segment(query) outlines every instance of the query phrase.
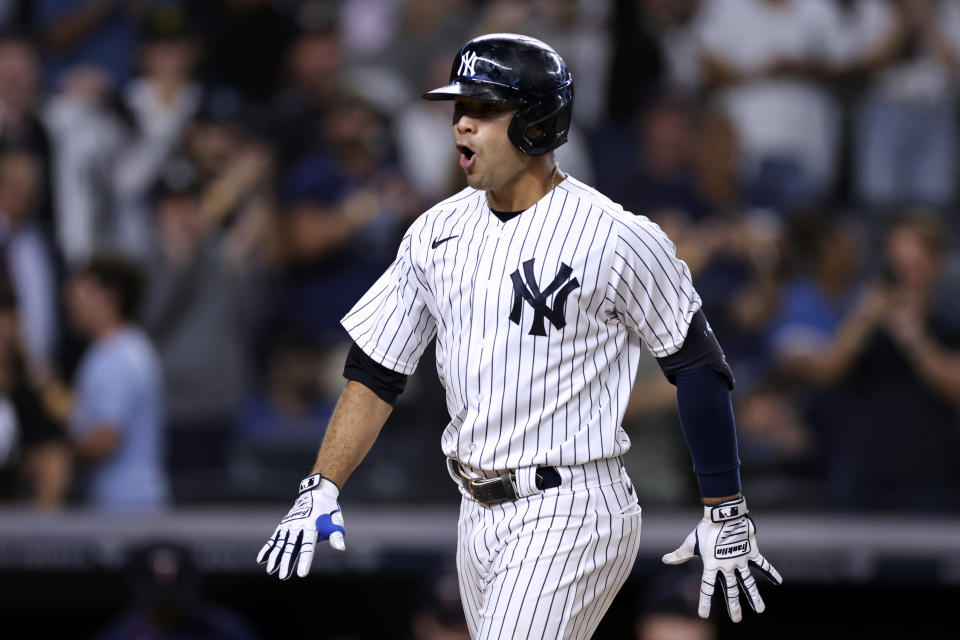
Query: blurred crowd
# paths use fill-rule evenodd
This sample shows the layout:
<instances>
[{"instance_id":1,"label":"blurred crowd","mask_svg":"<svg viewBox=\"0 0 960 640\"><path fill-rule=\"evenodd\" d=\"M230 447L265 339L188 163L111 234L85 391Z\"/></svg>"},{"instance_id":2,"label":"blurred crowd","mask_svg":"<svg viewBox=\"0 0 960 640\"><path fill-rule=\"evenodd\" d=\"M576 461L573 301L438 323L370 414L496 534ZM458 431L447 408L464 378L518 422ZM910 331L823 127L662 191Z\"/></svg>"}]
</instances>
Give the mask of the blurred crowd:
<instances>
[{"instance_id":1,"label":"blurred crowd","mask_svg":"<svg viewBox=\"0 0 960 640\"><path fill-rule=\"evenodd\" d=\"M753 504L779 508L948 511L960 507L960 321L957 205L960 66L960 0L0 0L0 501L49 508L71 504L134 512L200 502L285 500L310 466L339 391L346 336L338 321L390 262L404 230L419 213L464 185L450 134L450 105L421 101L420 92L445 83L457 48L473 35L498 30L541 37L563 54L576 80L576 100L571 141L556 152L562 169L664 227L692 272L706 312L738 379L734 393L745 489ZM350 500L428 502L450 498L438 442L447 414L429 350L371 456L349 486ZM642 363L624 425L635 444L626 459L644 504L687 505L697 492L676 416L675 393L650 357Z\"/></svg>"}]
</instances>

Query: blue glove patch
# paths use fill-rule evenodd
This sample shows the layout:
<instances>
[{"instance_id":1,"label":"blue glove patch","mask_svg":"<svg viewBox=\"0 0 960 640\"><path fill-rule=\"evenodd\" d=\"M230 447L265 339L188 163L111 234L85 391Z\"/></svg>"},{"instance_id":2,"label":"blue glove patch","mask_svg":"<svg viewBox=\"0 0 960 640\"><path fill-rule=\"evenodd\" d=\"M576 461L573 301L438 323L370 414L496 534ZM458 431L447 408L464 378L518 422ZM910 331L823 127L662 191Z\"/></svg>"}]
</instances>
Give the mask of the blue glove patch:
<instances>
[{"instance_id":1,"label":"blue glove patch","mask_svg":"<svg viewBox=\"0 0 960 640\"><path fill-rule=\"evenodd\" d=\"M330 535L335 532L339 532L345 536L345 530L343 526L336 524L332 522L332 513L331 514L323 514L316 519L316 528L319 534L319 540L323 541L329 539ZM341 510L337 509L333 513L337 513Z\"/></svg>"}]
</instances>

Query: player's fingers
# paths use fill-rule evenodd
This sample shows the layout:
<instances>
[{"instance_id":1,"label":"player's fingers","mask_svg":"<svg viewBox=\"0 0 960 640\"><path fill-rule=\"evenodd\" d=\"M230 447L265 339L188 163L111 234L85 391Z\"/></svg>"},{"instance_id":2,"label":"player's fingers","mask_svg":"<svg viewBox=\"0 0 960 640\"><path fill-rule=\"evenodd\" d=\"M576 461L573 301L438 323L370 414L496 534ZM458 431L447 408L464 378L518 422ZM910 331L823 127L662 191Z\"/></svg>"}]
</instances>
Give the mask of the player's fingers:
<instances>
[{"instance_id":1,"label":"player's fingers","mask_svg":"<svg viewBox=\"0 0 960 640\"><path fill-rule=\"evenodd\" d=\"M765 604L759 592L757 584L748 567L741 567L736 570L736 576L741 588L745 595L749 605L757 613L763 613L765 609Z\"/></svg>"},{"instance_id":2,"label":"player's fingers","mask_svg":"<svg viewBox=\"0 0 960 640\"><path fill-rule=\"evenodd\" d=\"M280 531L280 536L269 555L267 565L267 570L268 574L273 574L279 569L281 556L283 549L286 544L290 534L289 530Z\"/></svg>"},{"instance_id":3,"label":"player's fingers","mask_svg":"<svg viewBox=\"0 0 960 640\"><path fill-rule=\"evenodd\" d=\"M338 509L329 514L323 514L316 519L316 528L318 532L320 540L328 540L331 547L338 551L345 551L345 529L343 525L343 519L341 511Z\"/></svg>"},{"instance_id":4,"label":"player's fingers","mask_svg":"<svg viewBox=\"0 0 960 640\"><path fill-rule=\"evenodd\" d=\"M330 535L329 542L330 546L335 550L340 551L345 551L345 539L342 533L336 532Z\"/></svg>"},{"instance_id":5,"label":"player's fingers","mask_svg":"<svg viewBox=\"0 0 960 640\"><path fill-rule=\"evenodd\" d=\"M780 585L784 581L778 571L761 555L758 554L749 560L749 565L758 571L768 580L775 585Z\"/></svg>"},{"instance_id":6,"label":"player's fingers","mask_svg":"<svg viewBox=\"0 0 960 640\"><path fill-rule=\"evenodd\" d=\"M700 592L698 608L698 614L701 618L705 619L709 618L711 606L711 601L714 591L717 574L715 570L709 571L704 570L700 587Z\"/></svg>"},{"instance_id":7,"label":"player's fingers","mask_svg":"<svg viewBox=\"0 0 960 640\"><path fill-rule=\"evenodd\" d=\"M332 548L338 551L345 551L345 533L343 517L341 510L338 509L331 514L331 521L339 530L332 533L329 541Z\"/></svg>"},{"instance_id":8,"label":"player's fingers","mask_svg":"<svg viewBox=\"0 0 960 640\"><path fill-rule=\"evenodd\" d=\"M305 531L300 553L300 558L297 567L297 575L302 578L307 576L311 567L316 540L317 536L316 532Z\"/></svg>"},{"instance_id":9,"label":"player's fingers","mask_svg":"<svg viewBox=\"0 0 960 640\"><path fill-rule=\"evenodd\" d=\"M279 576L280 580L286 580L290 578L293 572L293 566L299 554L303 536L302 530L295 533L284 546L281 557Z\"/></svg>"},{"instance_id":10,"label":"player's fingers","mask_svg":"<svg viewBox=\"0 0 960 640\"><path fill-rule=\"evenodd\" d=\"M723 590L729 616L734 623L739 623L742 619L742 611L739 599L739 590L737 581L732 571L722 571L718 576Z\"/></svg>"},{"instance_id":11,"label":"player's fingers","mask_svg":"<svg viewBox=\"0 0 960 640\"><path fill-rule=\"evenodd\" d=\"M669 565L677 565L685 563L695 555L696 541L696 531L692 531L680 546L673 552L666 554L662 557L662 562Z\"/></svg>"},{"instance_id":12,"label":"player's fingers","mask_svg":"<svg viewBox=\"0 0 960 640\"><path fill-rule=\"evenodd\" d=\"M278 540L280 535L280 527L278 527L260 550L257 556L257 563L262 564L266 563L269 554Z\"/></svg>"}]
</instances>

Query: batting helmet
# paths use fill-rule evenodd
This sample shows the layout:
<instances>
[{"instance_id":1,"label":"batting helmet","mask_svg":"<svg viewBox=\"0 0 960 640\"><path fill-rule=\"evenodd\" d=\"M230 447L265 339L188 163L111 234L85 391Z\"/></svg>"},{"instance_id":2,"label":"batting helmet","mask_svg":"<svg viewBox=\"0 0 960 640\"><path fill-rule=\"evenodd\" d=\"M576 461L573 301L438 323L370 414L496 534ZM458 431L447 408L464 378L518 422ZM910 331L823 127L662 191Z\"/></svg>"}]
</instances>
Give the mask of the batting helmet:
<instances>
[{"instance_id":1,"label":"batting helmet","mask_svg":"<svg viewBox=\"0 0 960 640\"><path fill-rule=\"evenodd\" d=\"M541 156L566 142L571 120L574 95L573 80L562 58L544 42L522 35L502 33L479 36L465 44L454 59L448 85L423 94L426 100L448 100L459 96L520 106L509 126L508 135L513 144L525 154L531 156ZM535 126L541 127L538 135L530 137L530 129Z\"/></svg>"}]
</instances>

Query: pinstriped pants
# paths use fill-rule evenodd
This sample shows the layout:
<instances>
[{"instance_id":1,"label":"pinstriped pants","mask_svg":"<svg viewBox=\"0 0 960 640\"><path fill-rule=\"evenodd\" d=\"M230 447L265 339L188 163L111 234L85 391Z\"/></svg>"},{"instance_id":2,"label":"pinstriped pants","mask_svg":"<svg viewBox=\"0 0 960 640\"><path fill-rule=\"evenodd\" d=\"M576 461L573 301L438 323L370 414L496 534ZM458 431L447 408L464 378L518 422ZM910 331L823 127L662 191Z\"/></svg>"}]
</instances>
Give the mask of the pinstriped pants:
<instances>
[{"instance_id":1,"label":"pinstriped pants","mask_svg":"<svg viewBox=\"0 0 960 640\"><path fill-rule=\"evenodd\" d=\"M604 613L628 576L637 555L641 524L640 508L625 470L615 477L588 479L587 474L568 473L569 468L560 468L563 485L493 507L484 507L464 495L461 505L458 535L457 563L462 601L471 637L477 640L590 639Z\"/></svg>"}]
</instances>

